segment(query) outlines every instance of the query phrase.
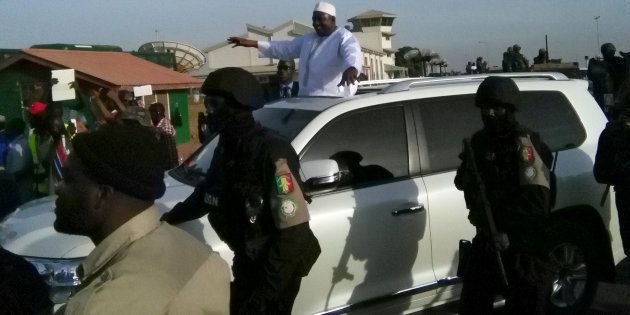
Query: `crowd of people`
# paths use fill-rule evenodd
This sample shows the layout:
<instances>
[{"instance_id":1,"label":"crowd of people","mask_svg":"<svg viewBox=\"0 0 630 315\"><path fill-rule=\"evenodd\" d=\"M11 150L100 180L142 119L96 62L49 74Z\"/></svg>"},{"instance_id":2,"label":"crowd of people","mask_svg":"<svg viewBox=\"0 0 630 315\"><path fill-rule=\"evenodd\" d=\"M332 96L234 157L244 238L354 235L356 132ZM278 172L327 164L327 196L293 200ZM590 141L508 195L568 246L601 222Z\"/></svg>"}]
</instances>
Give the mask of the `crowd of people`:
<instances>
[{"instance_id":1,"label":"crowd of people","mask_svg":"<svg viewBox=\"0 0 630 315\"><path fill-rule=\"evenodd\" d=\"M477 57L476 61L472 62L469 61L466 66L465 69L466 74L472 74L487 73L489 72L489 68L487 62L488 61L483 60L483 57Z\"/></svg>"},{"instance_id":2,"label":"crowd of people","mask_svg":"<svg viewBox=\"0 0 630 315\"><path fill-rule=\"evenodd\" d=\"M363 64L358 42L351 33L335 24L335 6L320 1L313 10L313 25L316 31L302 36L292 42L257 42L236 38L228 39L237 46L258 47L268 55L281 56L287 60L278 67L278 86L265 93L253 75L240 68L222 68L210 74L202 86L206 115L202 118L208 126L207 132L222 135L205 179L189 197L161 216L153 202L165 193L164 170L170 167L170 148L163 136L173 137L175 131L164 114L164 105L157 103L146 109L138 105L130 91L120 91L115 99L110 93L96 91L92 97L105 116L92 131L80 132L63 124L58 106L38 102L30 105L28 116L33 140L27 143L33 162L32 173L34 197L53 193L57 195L54 228L59 232L90 237L96 248L83 260L77 272L82 286L57 313L64 314L109 313L244 314L290 314L303 277L307 275L321 252L319 244L309 226L309 214L300 176L298 157L291 145L254 121L252 112L271 99L307 95L344 96L355 83ZM213 228L235 253L232 269L234 279L231 283L228 265L216 253L185 232L169 225L194 219L207 214ZM17 313L28 312L28 299L21 297L22 293L41 300L46 313L51 304L47 297L33 297L34 293L47 291L47 285L39 278L36 283L42 290L0 296L0 307ZM300 76L299 82L291 82L295 66L292 60L300 56L307 70L312 63L310 74ZM336 71L323 72L320 63ZM344 51L344 55L329 54L330 51ZM22 274L33 273L23 268Z\"/></svg>"},{"instance_id":3,"label":"crowd of people","mask_svg":"<svg viewBox=\"0 0 630 315\"><path fill-rule=\"evenodd\" d=\"M62 104L53 102L35 101L29 105L24 114L26 121L21 118L14 118L7 122L2 121L0 128L0 172L6 197L0 198L0 218L15 210L19 205L34 199L54 194L54 189L62 177L61 168L71 149L70 142L76 134L89 131L82 120L65 115ZM175 139L175 129L164 113L164 105L158 102L150 105L148 109L139 106L131 91L121 90L118 101L126 104L123 110L113 112L96 122L93 130L106 123L133 121L141 125L153 127L165 146L169 148L164 168L169 169L177 165L179 161ZM102 104L103 94L95 101Z\"/></svg>"},{"instance_id":4,"label":"crowd of people","mask_svg":"<svg viewBox=\"0 0 630 315\"><path fill-rule=\"evenodd\" d=\"M221 68L209 74L202 86L206 114L199 118L208 133L221 135L205 178L189 197L161 215L154 202L165 193L164 171L177 163L174 128L166 116L163 104L155 103L144 109L129 91L121 91L115 101L124 104L124 110L105 118L93 131L63 121L62 107L35 101L28 109L29 134L24 120L14 118L1 127L0 152L3 211L30 199L56 193L54 228L61 233L88 236L96 247L79 266L80 288L58 312L64 314L109 313L246 314L290 314L303 277L307 276L322 250L309 224L308 199L301 180L299 159L291 144L255 122L252 112L271 100L297 96L345 96L362 71L360 46L351 33L335 24L335 7L320 1L313 10L313 31L290 41L255 41L234 37L227 39L236 46L255 47L265 56L283 59L277 67L278 81L265 90L252 74L240 68ZM552 153L539 134L516 121L521 92L512 78L491 76L483 80L476 93L474 105L479 108L483 128L472 135L460 157L462 161L454 181L456 187L464 192L470 220L477 232L471 244L468 262L462 271L463 285L460 303L460 314L490 314L497 292L505 295L508 314L544 314L550 286L544 265L548 263L538 250L547 240L545 230L553 202ZM609 122L601 135L593 172L597 181L614 186L624 249L630 255L630 86L625 60L611 55L610 44L602 45L603 64L593 64L593 76L605 71L614 82L610 90L595 88L608 107ZM46 284L36 276L36 271L8 252L0 250L0 261L10 261L28 282L28 292L0 290L0 309L44 313L52 311ZM185 232L170 226L206 216L215 231L234 253L231 274L227 263L215 252ZM504 53L504 71L521 71L530 67L517 44ZM301 58L303 69L294 83L295 58ZM533 62L547 62L548 56L542 50ZM103 107L103 94L97 95Z\"/></svg>"},{"instance_id":5,"label":"crowd of people","mask_svg":"<svg viewBox=\"0 0 630 315\"><path fill-rule=\"evenodd\" d=\"M521 53L521 49L520 45L516 44L507 48L503 55L501 71L504 72L526 72L531 70L530 61ZM466 66L465 69L466 74L470 74L487 73L491 70L483 57L477 57L476 61L469 61ZM533 58L533 64L540 64L549 63L550 61L547 51L543 48L540 48L537 56Z\"/></svg>"}]
</instances>

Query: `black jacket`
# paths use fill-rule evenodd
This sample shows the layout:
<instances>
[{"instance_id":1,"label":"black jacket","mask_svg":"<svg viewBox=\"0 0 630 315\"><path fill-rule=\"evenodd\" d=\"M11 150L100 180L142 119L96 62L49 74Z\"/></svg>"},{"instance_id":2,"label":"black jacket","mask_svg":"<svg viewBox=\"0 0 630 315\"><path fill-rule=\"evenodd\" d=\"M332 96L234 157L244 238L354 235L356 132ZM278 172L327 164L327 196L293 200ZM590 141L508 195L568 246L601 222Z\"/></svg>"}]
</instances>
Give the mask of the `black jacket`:
<instances>
[{"instance_id":1,"label":"black jacket","mask_svg":"<svg viewBox=\"0 0 630 315\"><path fill-rule=\"evenodd\" d=\"M176 205L163 219L172 224L198 218L206 214L213 228L222 240L226 242L237 258L251 261L251 268L257 269L259 274L263 274L261 283L254 284L254 294L264 295L266 299L273 301L285 295L288 286L293 278L306 276L321 251L317 240L311 230L308 221L288 226L278 227L276 210L278 203L274 201L277 193L275 169L274 161L285 160L292 174L293 182L301 188L302 184L299 177L299 163L297 155L289 143L260 126L235 138L221 137L205 179L186 200ZM233 268L235 279L241 273ZM304 198L299 188L295 190L300 192L299 198Z\"/></svg>"},{"instance_id":2,"label":"black jacket","mask_svg":"<svg viewBox=\"0 0 630 315\"><path fill-rule=\"evenodd\" d=\"M594 175L597 182L613 185L617 188L630 188L630 116L622 115L614 121L608 122L600 136L594 166Z\"/></svg>"},{"instance_id":3,"label":"black jacket","mask_svg":"<svg viewBox=\"0 0 630 315\"><path fill-rule=\"evenodd\" d=\"M549 149L540 139L538 134L521 126L516 126L512 132L506 137L496 137L484 130L479 131L473 135L471 142L475 155L476 163L486 189L486 194L491 207L497 228L501 232L507 233L511 240L516 240L543 228L549 213L551 193L549 179L546 186L523 183L521 179L528 167L524 167L520 160L527 159L527 149L519 145L518 138L528 136L535 150L542 161L547 172L550 168L553 158ZM469 209L471 223L479 228L485 227L485 214L477 202L472 201L479 197L474 195L474 190L470 190L467 185L475 184L470 179L469 169L463 156L461 154L462 162L457 172L455 183L457 188L464 191Z\"/></svg>"},{"instance_id":4,"label":"black jacket","mask_svg":"<svg viewBox=\"0 0 630 315\"><path fill-rule=\"evenodd\" d=\"M281 84L277 83L276 83L272 85L267 89L265 89L265 101L268 102L274 101L282 98ZM299 82L295 81L294 81L292 85L291 92L291 97L296 97L298 96L299 88Z\"/></svg>"}]
</instances>

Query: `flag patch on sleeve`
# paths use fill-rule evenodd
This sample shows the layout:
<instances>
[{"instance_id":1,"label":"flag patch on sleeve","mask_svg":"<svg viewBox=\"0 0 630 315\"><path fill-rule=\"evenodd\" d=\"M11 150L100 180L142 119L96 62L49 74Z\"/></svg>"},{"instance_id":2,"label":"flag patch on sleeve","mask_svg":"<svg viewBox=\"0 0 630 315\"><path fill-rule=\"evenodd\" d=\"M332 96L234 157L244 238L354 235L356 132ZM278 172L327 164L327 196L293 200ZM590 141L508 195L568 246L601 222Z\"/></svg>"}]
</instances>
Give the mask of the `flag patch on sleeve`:
<instances>
[{"instance_id":1,"label":"flag patch on sleeve","mask_svg":"<svg viewBox=\"0 0 630 315\"><path fill-rule=\"evenodd\" d=\"M521 152L523 161L525 161L530 162L535 160L535 157L533 148L530 146L524 146Z\"/></svg>"},{"instance_id":2,"label":"flag patch on sleeve","mask_svg":"<svg viewBox=\"0 0 630 315\"><path fill-rule=\"evenodd\" d=\"M286 194L290 193L294 191L294 184L290 173L284 173L286 174L282 174L275 177L276 185L277 190L278 194Z\"/></svg>"}]
</instances>

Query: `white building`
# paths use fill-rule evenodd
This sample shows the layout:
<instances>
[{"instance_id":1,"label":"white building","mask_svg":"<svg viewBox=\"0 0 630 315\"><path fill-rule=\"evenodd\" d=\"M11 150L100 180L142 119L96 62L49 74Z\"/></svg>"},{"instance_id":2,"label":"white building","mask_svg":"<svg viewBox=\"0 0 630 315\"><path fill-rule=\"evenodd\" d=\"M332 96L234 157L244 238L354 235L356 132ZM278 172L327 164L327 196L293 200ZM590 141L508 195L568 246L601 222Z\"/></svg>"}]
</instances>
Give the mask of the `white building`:
<instances>
[{"instance_id":1,"label":"white building","mask_svg":"<svg viewBox=\"0 0 630 315\"><path fill-rule=\"evenodd\" d=\"M394 66L394 51L391 45L391 26L395 16L388 13L371 10L349 20L356 27L352 31L359 41L364 57L364 67L362 72L371 80L392 78L397 73L396 77L405 76L408 69ZM214 70L225 67L240 67L254 74L261 83L266 83L276 72L277 59L267 58L260 58L257 49L233 48L229 42L225 41L203 49L207 59L206 63L201 69L188 73L193 76L202 79ZM315 30L311 26L290 20L272 29L246 24L246 33L237 36L254 40L289 40ZM296 67L299 72L299 59L295 59ZM379 26L368 26L376 22Z\"/></svg>"},{"instance_id":2,"label":"white building","mask_svg":"<svg viewBox=\"0 0 630 315\"><path fill-rule=\"evenodd\" d=\"M398 77L407 77L407 68L395 66L394 55L396 51L392 46L392 37L396 35L392 31L392 24L397 15L377 10L369 10L349 19L348 22L352 23L352 32L361 44L362 49L373 51L379 54L364 54L364 72L371 79L384 79Z\"/></svg>"}]
</instances>

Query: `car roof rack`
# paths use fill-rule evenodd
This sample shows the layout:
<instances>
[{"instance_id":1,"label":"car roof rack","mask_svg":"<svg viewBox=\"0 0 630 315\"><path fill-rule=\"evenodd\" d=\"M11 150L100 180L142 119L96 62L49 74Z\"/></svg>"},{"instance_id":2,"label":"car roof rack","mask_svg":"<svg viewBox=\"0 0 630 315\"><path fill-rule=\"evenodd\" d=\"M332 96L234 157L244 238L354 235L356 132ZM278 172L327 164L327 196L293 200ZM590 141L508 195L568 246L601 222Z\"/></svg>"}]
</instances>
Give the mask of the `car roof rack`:
<instances>
[{"instance_id":1,"label":"car roof rack","mask_svg":"<svg viewBox=\"0 0 630 315\"><path fill-rule=\"evenodd\" d=\"M561 73L551 72L517 72L515 73L494 73L488 74L466 75L442 77L433 77L411 78L410 79L392 83L378 92L378 94L386 94L409 90L412 86L417 85L430 84L442 82L457 82L480 81L490 76L498 76L521 79L519 78L532 78L552 80L556 81L565 80L570 80L567 76Z\"/></svg>"}]
</instances>

